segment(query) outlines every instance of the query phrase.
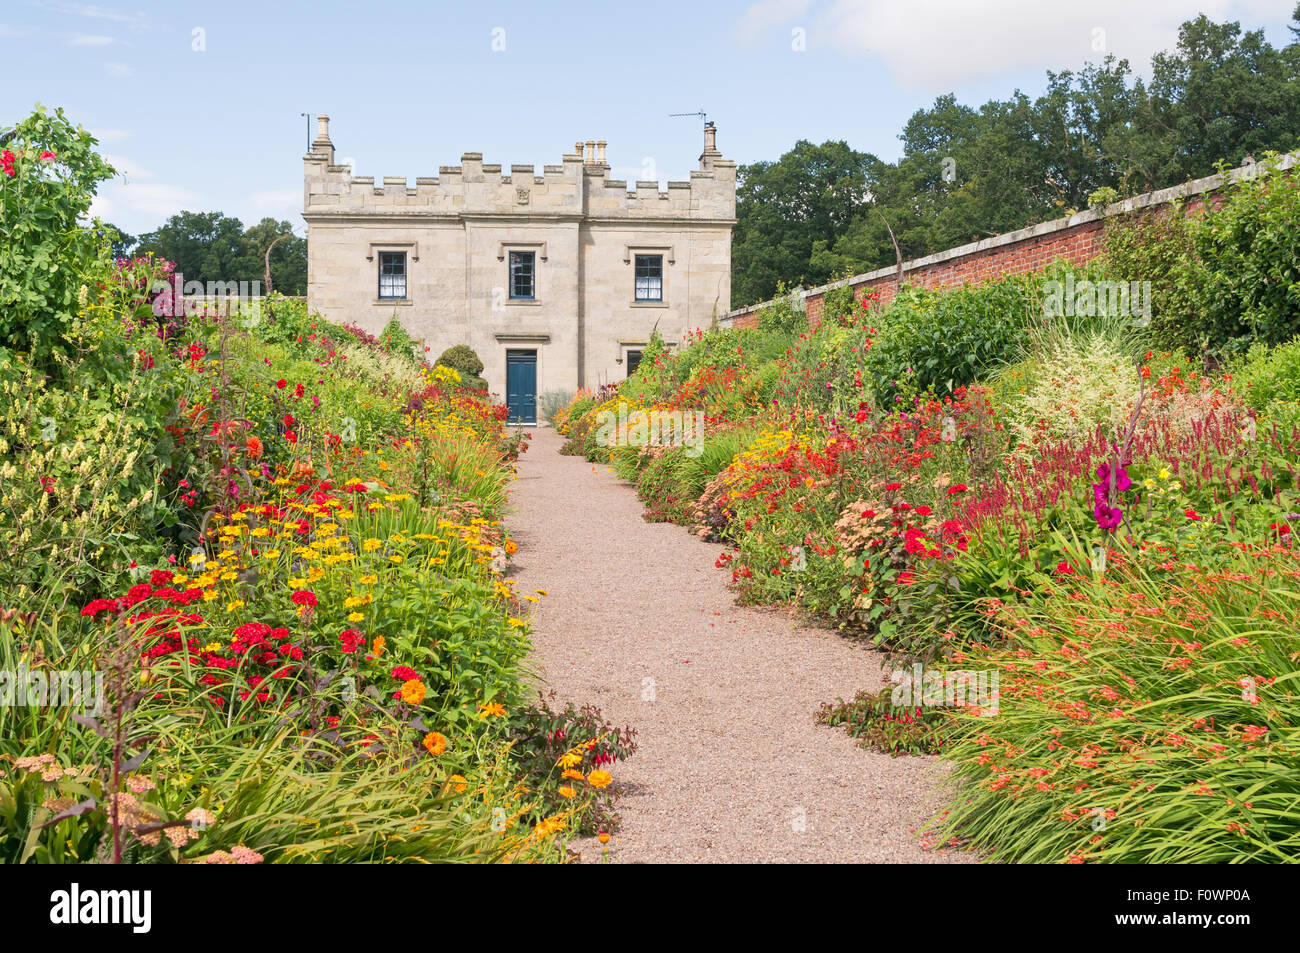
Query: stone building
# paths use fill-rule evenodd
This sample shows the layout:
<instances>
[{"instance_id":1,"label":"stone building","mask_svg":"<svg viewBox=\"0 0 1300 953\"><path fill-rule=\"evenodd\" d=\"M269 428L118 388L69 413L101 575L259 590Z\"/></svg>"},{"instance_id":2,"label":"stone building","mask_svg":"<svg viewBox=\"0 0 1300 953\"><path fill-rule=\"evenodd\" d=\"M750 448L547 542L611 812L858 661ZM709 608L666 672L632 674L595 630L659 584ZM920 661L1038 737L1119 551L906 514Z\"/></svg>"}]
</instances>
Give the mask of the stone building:
<instances>
[{"instance_id":1,"label":"stone building","mask_svg":"<svg viewBox=\"0 0 1300 953\"><path fill-rule=\"evenodd\" d=\"M465 153L459 166L442 166L437 177L415 179L353 177L349 166L336 164L327 116L319 116L317 135L305 160L304 216L308 227L308 304L334 321L352 323L376 334L395 315L413 336L423 338L432 359L452 345L469 344L483 360L490 391L509 403L512 421L536 422L536 396L544 391L594 386L623 379L634 369L655 327L674 346L692 329L706 326L729 309L731 234L735 219L735 163L718 152L714 124L707 122L699 169L661 192L656 181L638 181L630 192L625 181L610 179L603 141L576 142L574 151L536 175L533 165L486 165L480 153Z\"/></svg>"}]
</instances>

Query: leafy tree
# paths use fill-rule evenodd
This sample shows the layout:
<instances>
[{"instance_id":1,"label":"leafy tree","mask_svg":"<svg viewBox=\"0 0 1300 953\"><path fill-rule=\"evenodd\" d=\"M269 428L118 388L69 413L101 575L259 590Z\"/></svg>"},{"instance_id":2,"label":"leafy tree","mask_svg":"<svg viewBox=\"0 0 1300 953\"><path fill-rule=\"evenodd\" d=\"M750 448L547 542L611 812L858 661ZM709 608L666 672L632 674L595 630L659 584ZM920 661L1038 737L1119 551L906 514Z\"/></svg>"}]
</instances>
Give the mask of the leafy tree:
<instances>
[{"instance_id":1,"label":"leafy tree","mask_svg":"<svg viewBox=\"0 0 1300 953\"><path fill-rule=\"evenodd\" d=\"M762 162L741 166L738 172L737 223L733 236L733 268L732 297L734 303L750 303L772 296L781 280L816 284L827 280L832 272L814 266L811 259L816 241L831 241L848 226L868 197L881 163L876 157L850 149L843 141L830 141L817 145L802 139L776 162Z\"/></svg>"},{"instance_id":2,"label":"leafy tree","mask_svg":"<svg viewBox=\"0 0 1300 953\"><path fill-rule=\"evenodd\" d=\"M302 295L306 288L306 240L292 234L291 223L267 218L246 230L239 219L216 212L201 213L184 211L170 217L160 228L140 236L136 254L151 253L157 257L175 262L186 281L217 282L257 282L264 287L266 251L270 248L272 289L288 295ZM276 243L281 235L289 236Z\"/></svg>"},{"instance_id":3,"label":"leafy tree","mask_svg":"<svg viewBox=\"0 0 1300 953\"><path fill-rule=\"evenodd\" d=\"M771 298L779 285L820 284L834 275L876 269L1054 218L1088 205L1091 194L1134 195L1211 174L1220 161L1235 165L1269 150L1292 151L1300 142L1300 3L1293 14L1293 43L1279 50L1269 45L1261 31L1243 32L1238 22L1214 23L1203 15L1183 24L1176 49L1154 56L1150 81L1134 79L1128 62L1110 57L1075 71L1048 72L1045 92L1033 100L1020 92L973 109L947 94L911 116L901 132L902 157L891 164L855 151L843 142L799 142L776 162L760 162L740 167L733 251L733 306Z\"/></svg>"}]
</instances>

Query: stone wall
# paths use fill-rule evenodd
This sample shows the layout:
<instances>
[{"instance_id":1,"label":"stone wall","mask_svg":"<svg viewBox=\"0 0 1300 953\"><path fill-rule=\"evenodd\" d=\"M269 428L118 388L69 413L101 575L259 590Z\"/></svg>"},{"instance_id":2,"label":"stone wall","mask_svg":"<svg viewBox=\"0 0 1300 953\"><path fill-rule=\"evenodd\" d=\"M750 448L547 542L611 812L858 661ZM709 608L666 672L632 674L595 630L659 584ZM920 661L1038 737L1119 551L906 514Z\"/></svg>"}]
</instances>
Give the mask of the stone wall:
<instances>
[{"instance_id":1,"label":"stone wall","mask_svg":"<svg viewBox=\"0 0 1300 953\"><path fill-rule=\"evenodd\" d=\"M730 242L735 210L735 163L722 158L709 125L698 171L660 191L657 183L611 180L602 142L575 143L575 151L537 175L534 167L487 165L479 153L465 153L459 166L442 166L437 177L416 179L413 188L401 177L353 177L349 166L336 165L326 117L319 117L319 133L304 161L304 215L308 224L308 306L376 334L394 315L436 355L454 344L469 344L483 360L491 391L504 394L506 350L516 348L538 350L538 391L593 386L626 376L626 351L644 346L656 325L668 342L679 342L690 329L705 326L726 310L730 299ZM663 302L635 302L633 259L638 251L664 256ZM406 300L398 302L378 298L378 252L405 251L408 267ZM536 255L536 299L512 301L507 291L510 250L531 251Z\"/></svg>"}]
</instances>

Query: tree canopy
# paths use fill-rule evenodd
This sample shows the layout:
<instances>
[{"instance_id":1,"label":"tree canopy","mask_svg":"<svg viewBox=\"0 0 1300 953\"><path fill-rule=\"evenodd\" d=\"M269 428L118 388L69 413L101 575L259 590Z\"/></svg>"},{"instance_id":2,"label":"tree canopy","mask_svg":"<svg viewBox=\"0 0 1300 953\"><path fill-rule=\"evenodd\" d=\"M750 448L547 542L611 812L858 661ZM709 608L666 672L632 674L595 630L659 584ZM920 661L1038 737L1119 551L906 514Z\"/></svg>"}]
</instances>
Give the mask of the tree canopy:
<instances>
[{"instance_id":1,"label":"tree canopy","mask_svg":"<svg viewBox=\"0 0 1300 953\"><path fill-rule=\"evenodd\" d=\"M159 229L141 235L133 253L139 255L151 253L157 257L175 262L186 281L221 282L256 281L264 284L266 250L278 237L288 235L270 251L272 289L287 295L305 294L307 266L306 239L292 234L291 223L267 217L246 229L240 219L217 212L196 212L184 211L170 217Z\"/></svg>"},{"instance_id":2,"label":"tree canopy","mask_svg":"<svg viewBox=\"0 0 1300 953\"><path fill-rule=\"evenodd\" d=\"M901 132L902 156L889 163L835 140L818 145L802 140L778 160L743 165L738 169L737 220L733 241L732 304L737 307L772 297L780 284L816 285L840 275L892 265L899 253L910 259L1054 218L1088 205L1090 194L1106 186L1126 197L1213 173L1218 164L1236 165L1267 150L1288 151L1300 146L1300 6L1296 4L1291 44L1275 49L1260 31L1243 31L1237 22L1215 23L1203 15L1182 24L1176 49L1153 56L1150 80L1135 77L1128 61L1111 56L1075 71L1048 72L1044 92L1034 100L1020 91L974 109L948 93L912 115Z\"/></svg>"}]
</instances>

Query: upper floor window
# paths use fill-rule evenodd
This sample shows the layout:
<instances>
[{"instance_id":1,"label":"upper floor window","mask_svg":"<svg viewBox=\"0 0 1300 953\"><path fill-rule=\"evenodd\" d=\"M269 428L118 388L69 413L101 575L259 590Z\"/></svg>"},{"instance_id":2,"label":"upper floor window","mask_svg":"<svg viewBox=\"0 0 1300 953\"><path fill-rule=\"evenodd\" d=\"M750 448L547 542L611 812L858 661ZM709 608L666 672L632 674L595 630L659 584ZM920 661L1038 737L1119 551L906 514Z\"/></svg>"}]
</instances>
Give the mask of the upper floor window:
<instances>
[{"instance_id":1,"label":"upper floor window","mask_svg":"<svg viewBox=\"0 0 1300 953\"><path fill-rule=\"evenodd\" d=\"M405 252L382 252L378 253L379 263L379 282L378 295L380 299L405 299L407 295L407 269Z\"/></svg>"},{"instance_id":2,"label":"upper floor window","mask_svg":"<svg viewBox=\"0 0 1300 953\"><path fill-rule=\"evenodd\" d=\"M513 299L533 299L535 295L535 253L530 251L510 251L509 256L509 297Z\"/></svg>"},{"instance_id":3,"label":"upper floor window","mask_svg":"<svg viewBox=\"0 0 1300 953\"><path fill-rule=\"evenodd\" d=\"M635 301L661 301L663 296L663 257L659 255L635 255Z\"/></svg>"}]
</instances>

